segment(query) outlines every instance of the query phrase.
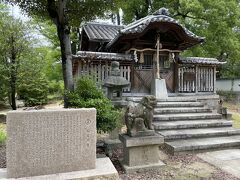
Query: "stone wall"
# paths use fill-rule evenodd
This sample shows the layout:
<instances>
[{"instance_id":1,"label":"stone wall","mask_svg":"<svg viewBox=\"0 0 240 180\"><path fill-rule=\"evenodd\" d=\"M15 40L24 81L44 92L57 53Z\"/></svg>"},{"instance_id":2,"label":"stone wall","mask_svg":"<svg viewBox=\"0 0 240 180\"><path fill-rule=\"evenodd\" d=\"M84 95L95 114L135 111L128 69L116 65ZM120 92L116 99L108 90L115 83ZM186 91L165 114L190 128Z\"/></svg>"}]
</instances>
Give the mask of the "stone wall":
<instances>
[{"instance_id":1,"label":"stone wall","mask_svg":"<svg viewBox=\"0 0 240 180\"><path fill-rule=\"evenodd\" d=\"M9 178L25 177L66 172L77 171L95 168L96 156L96 110L91 108L89 109L67 109L45 110L21 111L12 111L7 114L7 173Z\"/></svg>"},{"instance_id":2,"label":"stone wall","mask_svg":"<svg viewBox=\"0 0 240 180\"><path fill-rule=\"evenodd\" d=\"M216 90L219 91L229 91L238 92L238 93L240 92L240 88L239 83L240 85L240 79L217 79L216 82Z\"/></svg>"}]
</instances>

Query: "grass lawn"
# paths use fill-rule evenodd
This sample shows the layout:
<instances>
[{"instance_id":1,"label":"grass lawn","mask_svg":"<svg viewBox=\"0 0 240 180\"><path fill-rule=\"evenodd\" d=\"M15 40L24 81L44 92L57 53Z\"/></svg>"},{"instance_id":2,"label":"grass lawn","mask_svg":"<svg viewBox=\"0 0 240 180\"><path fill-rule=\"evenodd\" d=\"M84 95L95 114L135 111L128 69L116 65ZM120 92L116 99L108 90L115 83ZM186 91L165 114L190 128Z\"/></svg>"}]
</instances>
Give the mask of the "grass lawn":
<instances>
[{"instance_id":1,"label":"grass lawn","mask_svg":"<svg viewBox=\"0 0 240 180\"><path fill-rule=\"evenodd\" d=\"M240 128L240 114L238 113L233 113L232 117L233 121L233 126L236 128Z\"/></svg>"},{"instance_id":2,"label":"grass lawn","mask_svg":"<svg viewBox=\"0 0 240 180\"><path fill-rule=\"evenodd\" d=\"M1 144L5 143L6 137L6 124L0 123L0 144Z\"/></svg>"},{"instance_id":3,"label":"grass lawn","mask_svg":"<svg viewBox=\"0 0 240 180\"><path fill-rule=\"evenodd\" d=\"M240 103L234 104L236 103L224 102L223 105L225 107L227 107L228 111L232 113L233 126L236 128L240 128Z\"/></svg>"},{"instance_id":4,"label":"grass lawn","mask_svg":"<svg viewBox=\"0 0 240 180\"><path fill-rule=\"evenodd\" d=\"M233 112L240 113L240 103L234 103L228 102L224 102L223 105L223 107L227 107L228 111Z\"/></svg>"}]
</instances>

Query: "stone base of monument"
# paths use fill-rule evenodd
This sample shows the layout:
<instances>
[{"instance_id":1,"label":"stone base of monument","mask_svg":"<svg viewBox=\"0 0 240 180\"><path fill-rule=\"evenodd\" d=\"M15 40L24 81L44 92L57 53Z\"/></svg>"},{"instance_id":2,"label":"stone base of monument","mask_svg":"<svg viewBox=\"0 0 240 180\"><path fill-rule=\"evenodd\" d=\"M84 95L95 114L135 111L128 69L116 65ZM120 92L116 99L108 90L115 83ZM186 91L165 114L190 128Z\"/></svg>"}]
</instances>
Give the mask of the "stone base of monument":
<instances>
[{"instance_id":1,"label":"stone base of monument","mask_svg":"<svg viewBox=\"0 0 240 180\"><path fill-rule=\"evenodd\" d=\"M143 171L150 169L157 169L164 165L166 165L160 160L159 153L159 145L163 144L164 140L163 136L158 135L150 136L135 137L131 137L127 135L120 134L119 137L120 140L123 144L124 159L121 161L123 167L126 172L127 173Z\"/></svg>"},{"instance_id":2,"label":"stone base of monument","mask_svg":"<svg viewBox=\"0 0 240 180\"><path fill-rule=\"evenodd\" d=\"M155 96L158 99L162 100L166 100L168 97L168 95L166 85L165 79L154 79L151 86L151 92L152 90L151 94Z\"/></svg>"},{"instance_id":3,"label":"stone base of monument","mask_svg":"<svg viewBox=\"0 0 240 180\"><path fill-rule=\"evenodd\" d=\"M80 180L91 179L104 179L108 180L119 179L118 173L112 163L109 158L97 158L96 161L96 168L94 169L78 171L69 172L53 174L37 176L27 177L18 178L18 180L26 180L24 179L33 180L47 180L45 179L57 180L61 179L62 180L72 180L76 179ZM0 169L0 179L13 180L15 179L13 178L7 178L7 170L6 168L4 169Z\"/></svg>"}]
</instances>

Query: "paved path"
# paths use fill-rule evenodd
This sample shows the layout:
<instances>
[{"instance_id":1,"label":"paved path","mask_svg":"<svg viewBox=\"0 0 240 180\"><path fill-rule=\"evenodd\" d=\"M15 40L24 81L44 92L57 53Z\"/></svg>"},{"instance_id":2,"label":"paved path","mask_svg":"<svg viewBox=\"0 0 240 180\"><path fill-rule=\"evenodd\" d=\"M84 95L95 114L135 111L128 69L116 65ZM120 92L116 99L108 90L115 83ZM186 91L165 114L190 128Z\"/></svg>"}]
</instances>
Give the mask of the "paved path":
<instances>
[{"instance_id":1,"label":"paved path","mask_svg":"<svg viewBox=\"0 0 240 180\"><path fill-rule=\"evenodd\" d=\"M201 153L197 155L199 157L205 161L235 176L239 178L240 178L240 149L227 149L229 150L212 151L214 152Z\"/></svg>"}]
</instances>

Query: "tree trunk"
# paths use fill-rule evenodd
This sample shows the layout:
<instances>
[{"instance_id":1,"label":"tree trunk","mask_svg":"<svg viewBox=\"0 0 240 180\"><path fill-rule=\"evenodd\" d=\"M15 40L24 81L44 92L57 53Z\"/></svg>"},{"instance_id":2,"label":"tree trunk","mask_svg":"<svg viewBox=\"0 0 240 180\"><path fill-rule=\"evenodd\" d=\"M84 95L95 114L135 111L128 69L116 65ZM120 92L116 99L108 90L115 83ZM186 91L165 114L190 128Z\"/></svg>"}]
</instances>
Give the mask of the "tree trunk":
<instances>
[{"instance_id":1,"label":"tree trunk","mask_svg":"<svg viewBox=\"0 0 240 180\"><path fill-rule=\"evenodd\" d=\"M15 98L16 92L16 78L11 75L10 86L11 90L10 91L10 104L12 108L12 110L16 110L17 109L16 104L16 96Z\"/></svg>"},{"instance_id":2,"label":"tree trunk","mask_svg":"<svg viewBox=\"0 0 240 180\"><path fill-rule=\"evenodd\" d=\"M16 107L16 96L15 98L16 92L16 57L14 53L14 47L12 47L12 55L11 60L10 75L10 85L9 100L11 106L13 110L14 110L18 109Z\"/></svg>"},{"instance_id":3,"label":"tree trunk","mask_svg":"<svg viewBox=\"0 0 240 180\"><path fill-rule=\"evenodd\" d=\"M65 91L64 96L64 107L67 108L68 106L67 92L73 90L73 83L72 64L72 58L71 43L69 33L69 27L60 25L59 24L57 29L58 31L58 36L60 41L61 51L62 66L62 70L63 74Z\"/></svg>"},{"instance_id":4,"label":"tree trunk","mask_svg":"<svg viewBox=\"0 0 240 180\"><path fill-rule=\"evenodd\" d=\"M10 82L9 98L9 102L13 110L14 110L18 109L16 107L16 96L15 98L16 92L16 87L17 73L17 69L16 54L15 45L14 47L15 40L13 36L11 36L11 56L10 61L11 59L10 68L10 80L9 84Z\"/></svg>"},{"instance_id":5,"label":"tree trunk","mask_svg":"<svg viewBox=\"0 0 240 180\"><path fill-rule=\"evenodd\" d=\"M68 106L67 92L72 91L73 89L73 84L72 63L72 53L71 49L70 32L70 26L68 25L68 21L65 15L66 10L66 6L67 0L59 0L57 6L56 3L58 1L52 0L47 0L48 6L48 12L50 17L51 17L57 28L58 38L59 38L61 50L62 68L64 83L64 87L65 91L64 96L64 107L67 108Z\"/></svg>"}]
</instances>

